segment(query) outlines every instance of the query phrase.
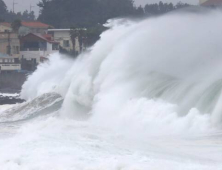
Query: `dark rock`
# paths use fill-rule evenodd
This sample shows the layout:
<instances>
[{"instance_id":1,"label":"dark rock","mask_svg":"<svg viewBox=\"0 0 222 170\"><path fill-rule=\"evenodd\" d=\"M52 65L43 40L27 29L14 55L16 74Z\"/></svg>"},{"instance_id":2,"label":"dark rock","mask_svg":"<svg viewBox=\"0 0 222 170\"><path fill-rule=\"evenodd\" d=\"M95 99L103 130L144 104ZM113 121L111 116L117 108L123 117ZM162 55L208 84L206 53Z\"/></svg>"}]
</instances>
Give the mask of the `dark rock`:
<instances>
[{"instance_id":1,"label":"dark rock","mask_svg":"<svg viewBox=\"0 0 222 170\"><path fill-rule=\"evenodd\" d=\"M11 104L21 103L25 101L26 100L21 99L17 97L5 96L1 96L0 94L0 105Z\"/></svg>"}]
</instances>

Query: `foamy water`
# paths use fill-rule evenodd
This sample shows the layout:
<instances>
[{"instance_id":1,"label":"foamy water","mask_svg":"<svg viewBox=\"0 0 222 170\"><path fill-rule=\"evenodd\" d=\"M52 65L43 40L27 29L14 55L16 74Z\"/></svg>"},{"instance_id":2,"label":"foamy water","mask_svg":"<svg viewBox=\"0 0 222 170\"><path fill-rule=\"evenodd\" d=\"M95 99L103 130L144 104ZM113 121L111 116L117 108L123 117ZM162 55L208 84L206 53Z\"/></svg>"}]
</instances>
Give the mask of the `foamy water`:
<instances>
[{"instance_id":1,"label":"foamy water","mask_svg":"<svg viewBox=\"0 0 222 170\"><path fill-rule=\"evenodd\" d=\"M222 71L222 23L222 12L218 10L210 11L202 11L190 10L189 12L173 13L164 16L140 21L116 20L109 22L110 29L101 35L101 40L86 52L82 54L75 60L56 54L50 57L50 61L39 66L36 72L30 76L24 85L20 95L29 101L17 106L0 114L0 167L5 170L44 170L48 169L63 170L168 170L222 170L222 133L221 129L222 113L221 103Z\"/></svg>"}]
</instances>

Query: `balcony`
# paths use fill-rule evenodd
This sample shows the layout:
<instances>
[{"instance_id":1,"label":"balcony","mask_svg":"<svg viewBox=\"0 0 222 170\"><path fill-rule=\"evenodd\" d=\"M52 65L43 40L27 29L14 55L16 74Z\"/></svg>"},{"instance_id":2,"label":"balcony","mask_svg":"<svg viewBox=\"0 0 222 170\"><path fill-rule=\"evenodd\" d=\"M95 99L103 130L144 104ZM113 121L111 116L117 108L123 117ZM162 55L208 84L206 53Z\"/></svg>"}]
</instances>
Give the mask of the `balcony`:
<instances>
[{"instance_id":1,"label":"balcony","mask_svg":"<svg viewBox=\"0 0 222 170\"><path fill-rule=\"evenodd\" d=\"M46 51L46 48L21 48L20 51Z\"/></svg>"}]
</instances>

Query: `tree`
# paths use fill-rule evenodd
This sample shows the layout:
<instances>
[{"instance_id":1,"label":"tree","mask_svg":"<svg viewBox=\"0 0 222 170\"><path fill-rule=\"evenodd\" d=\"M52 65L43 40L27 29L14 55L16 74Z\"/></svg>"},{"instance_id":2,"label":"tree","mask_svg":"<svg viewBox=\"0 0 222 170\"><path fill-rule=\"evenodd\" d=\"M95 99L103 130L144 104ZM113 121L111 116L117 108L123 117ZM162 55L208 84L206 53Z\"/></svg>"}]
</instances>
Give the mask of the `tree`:
<instances>
[{"instance_id":1,"label":"tree","mask_svg":"<svg viewBox=\"0 0 222 170\"><path fill-rule=\"evenodd\" d=\"M146 4L144 9L145 13L145 14L150 15L155 15L159 13L159 8L158 4Z\"/></svg>"},{"instance_id":2,"label":"tree","mask_svg":"<svg viewBox=\"0 0 222 170\"><path fill-rule=\"evenodd\" d=\"M17 19L13 21L11 25L12 28L14 32L18 33L19 29L21 26L21 20Z\"/></svg>"},{"instance_id":3,"label":"tree","mask_svg":"<svg viewBox=\"0 0 222 170\"><path fill-rule=\"evenodd\" d=\"M190 6L189 4L183 3L180 2L175 5L175 6L171 3L164 3L161 1L157 4L158 3L154 4L146 4L144 8L145 14L148 15L157 15L164 14L171 11L182 8Z\"/></svg>"},{"instance_id":4,"label":"tree","mask_svg":"<svg viewBox=\"0 0 222 170\"><path fill-rule=\"evenodd\" d=\"M4 19L6 16L8 11L7 10L6 4L5 4L3 0L0 0L0 20L4 21Z\"/></svg>"},{"instance_id":5,"label":"tree","mask_svg":"<svg viewBox=\"0 0 222 170\"><path fill-rule=\"evenodd\" d=\"M22 20L26 20L29 19L29 15L28 10L25 10L22 15Z\"/></svg>"},{"instance_id":6,"label":"tree","mask_svg":"<svg viewBox=\"0 0 222 170\"><path fill-rule=\"evenodd\" d=\"M29 21L34 21L35 19L35 15L34 11L31 11L29 14L29 19L28 17Z\"/></svg>"},{"instance_id":7,"label":"tree","mask_svg":"<svg viewBox=\"0 0 222 170\"><path fill-rule=\"evenodd\" d=\"M72 27L71 31L70 29L70 34L73 46L74 51L73 52L76 57L77 54L75 50L76 43L76 39L78 39L80 47L80 52L82 52L83 48L83 44L86 47L92 46L95 42L99 40L101 33L107 29L107 28L99 24L98 24L95 26L90 28L84 29L86 28L82 28Z\"/></svg>"},{"instance_id":8,"label":"tree","mask_svg":"<svg viewBox=\"0 0 222 170\"><path fill-rule=\"evenodd\" d=\"M78 32L78 37L80 48L80 52L82 52L83 48L83 43L86 38L86 29L80 29L78 30L79 34Z\"/></svg>"},{"instance_id":9,"label":"tree","mask_svg":"<svg viewBox=\"0 0 222 170\"><path fill-rule=\"evenodd\" d=\"M20 18L24 21L34 21L35 20L35 16L34 11L28 12L28 10L25 10L21 16ZM17 15L18 17L18 12Z\"/></svg>"},{"instance_id":10,"label":"tree","mask_svg":"<svg viewBox=\"0 0 222 170\"><path fill-rule=\"evenodd\" d=\"M1 0L0 1L0 21L13 22L15 20L20 19L18 20L29 21L34 21L35 19L35 15L33 11L29 12L27 10L22 13L21 12L15 13L11 11L8 11L6 6L4 2Z\"/></svg>"},{"instance_id":11,"label":"tree","mask_svg":"<svg viewBox=\"0 0 222 170\"><path fill-rule=\"evenodd\" d=\"M72 41L74 54L78 54L76 52L75 46L76 48L76 40L77 38L79 42L80 52L82 52L83 48L83 44L86 43L86 35L87 37L86 32L88 31L84 28L77 28L73 27L70 32L71 39Z\"/></svg>"},{"instance_id":12,"label":"tree","mask_svg":"<svg viewBox=\"0 0 222 170\"><path fill-rule=\"evenodd\" d=\"M178 2L176 5L176 9L185 8L185 7L189 7L190 5L186 3Z\"/></svg>"},{"instance_id":13,"label":"tree","mask_svg":"<svg viewBox=\"0 0 222 170\"><path fill-rule=\"evenodd\" d=\"M135 10L134 4L132 0L49 0L51 1L46 0L42 0L38 5L40 8L40 15L38 19L43 22L47 23L55 27L60 28L65 28L75 25L78 27L90 27L94 26L99 23L101 24L105 23L108 19L112 18L128 16L133 14Z\"/></svg>"},{"instance_id":14,"label":"tree","mask_svg":"<svg viewBox=\"0 0 222 170\"><path fill-rule=\"evenodd\" d=\"M84 40L85 40L85 46L89 46L87 47L91 46L100 39L100 37L101 33L105 31L106 29L107 31L107 28L100 24L97 24L97 25L93 27L87 28L86 33L85 31L86 36Z\"/></svg>"},{"instance_id":15,"label":"tree","mask_svg":"<svg viewBox=\"0 0 222 170\"><path fill-rule=\"evenodd\" d=\"M144 8L141 6L140 6L136 9L135 14L136 15L140 16L144 15Z\"/></svg>"},{"instance_id":16,"label":"tree","mask_svg":"<svg viewBox=\"0 0 222 170\"><path fill-rule=\"evenodd\" d=\"M76 39L78 38L79 34L78 30L74 27L72 29L71 27L70 34L71 40L72 42L74 55L76 55Z\"/></svg>"}]
</instances>

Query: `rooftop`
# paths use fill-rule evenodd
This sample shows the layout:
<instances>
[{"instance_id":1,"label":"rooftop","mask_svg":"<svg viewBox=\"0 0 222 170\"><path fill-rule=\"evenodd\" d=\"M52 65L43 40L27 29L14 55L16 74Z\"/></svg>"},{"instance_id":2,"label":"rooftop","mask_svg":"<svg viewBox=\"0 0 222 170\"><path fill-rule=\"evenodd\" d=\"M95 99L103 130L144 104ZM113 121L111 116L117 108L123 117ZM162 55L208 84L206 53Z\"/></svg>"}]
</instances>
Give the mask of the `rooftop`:
<instances>
[{"instance_id":1,"label":"rooftop","mask_svg":"<svg viewBox=\"0 0 222 170\"><path fill-rule=\"evenodd\" d=\"M45 34L44 35L36 33L30 33L26 35L21 38L22 39L24 40L25 39L29 37L32 38L33 37L37 37L37 38L50 43L57 43L51 40L51 35Z\"/></svg>"},{"instance_id":2,"label":"rooftop","mask_svg":"<svg viewBox=\"0 0 222 170\"><path fill-rule=\"evenodd\" d=\"M33 22L24 22L23 20L22 25L22 26L34 28L44 28L49 29L47 28L53 27L47 24L42 23L37 21Z\"/></svg>"},{"instance_id":3,"label":"rooftop","mask_svg":"<svg viewBox=\"0 0 222 170\"><path fill-rule=\"evenodd\" d=\"M222 5L222 0L200 0L201 5Z\"/></svg>"},{"instance_id":4,"label":"rooftop","mask_svg":"<svg viewBox=\"0 0 222 170\"><path fill-rule=\"evenodd\" d=\"M70 31L72 29L48 29L49 33L50 31L53 32L66 31Z\"/></svg>"},{"instance_id":5,"label":"rooftop","mask_svg":"<svg viewBox=\"0 0 222 170\"><path fill-rule=\"evenodd\" d=\"M0 25L1 25L11 28L11 23L5 22L1 22Z\"/></svg>"},{"instance_id":6,"label":"rooftop","mask_svg":"<svg viewBox=\"0 0 222 170\"><path fill-rule=\"evenodd\" d=\"M48 29L48 32L56 32L67 31L71 31L71 29ZM83 29L84 30L88 30L85 28L77 28L74 30L79 30Z\"/></svg>"}]
</instances>

